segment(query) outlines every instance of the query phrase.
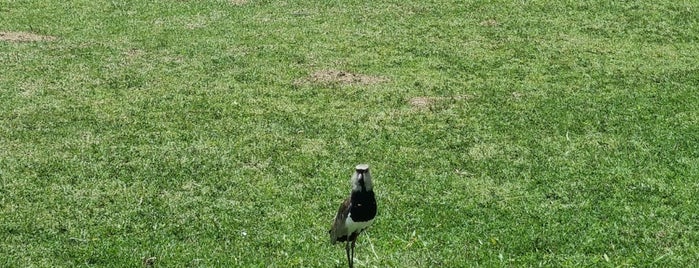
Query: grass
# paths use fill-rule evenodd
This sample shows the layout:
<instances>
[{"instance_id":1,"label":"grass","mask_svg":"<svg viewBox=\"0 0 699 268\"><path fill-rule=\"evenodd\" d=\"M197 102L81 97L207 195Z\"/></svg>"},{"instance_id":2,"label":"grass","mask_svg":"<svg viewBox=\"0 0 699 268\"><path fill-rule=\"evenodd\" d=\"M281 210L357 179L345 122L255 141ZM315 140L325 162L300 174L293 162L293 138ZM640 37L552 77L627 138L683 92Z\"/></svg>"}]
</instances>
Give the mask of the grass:
<instances>
[{"instance_id":1,"label":"grass","mask_svg":"<svg viewBox=\"0 0 699 268\"><path fill-rule=\"evenodd\" d=\"M357 267L589 266L681 267L694 265L699 258L699 206L695 199L699 188L699 21L696 16L699 4L689 1L452 1L51 1L6 1L0 4L0 32L25 32L56 37L35 42L0 41L0 267L132 267L141 265L168 267L345 267L344 249L329 245L327 231L339 203L348 193L351 168L359 162L372 164L380 211L374 226L359 239ZM376 78L377 83L355 84L307 79L315 73L334 70Z\"/></svg>"}]
</instances>

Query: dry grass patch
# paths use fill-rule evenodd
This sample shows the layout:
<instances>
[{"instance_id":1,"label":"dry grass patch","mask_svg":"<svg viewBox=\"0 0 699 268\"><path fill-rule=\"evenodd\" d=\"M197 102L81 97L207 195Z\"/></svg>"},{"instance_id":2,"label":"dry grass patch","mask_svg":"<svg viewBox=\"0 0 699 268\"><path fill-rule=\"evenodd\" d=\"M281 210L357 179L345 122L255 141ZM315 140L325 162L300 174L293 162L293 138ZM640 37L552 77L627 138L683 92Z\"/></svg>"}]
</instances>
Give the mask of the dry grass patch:
<instances>
[{"instance_id":1,"label":"dry grass patch","mask_svg":"<svg viewBox=\"0 0 699 268\"><path fill-rule=\"evenodd\" d=\"M36 34L32 33L24 32L0 32L0 41L19 42L31 42L48 41L52 41L56 40L56 37Z\"/></svg>"},{"instance_id":2,"label":"dry grass patch","mask_svg":"<svg viewBox=\"0 0 699 268\"><path fill-rule=\"evenodd\" d=\"M413 107L422 109L424 108L428 108L436 101L435 98L431 97L414 97L409 100L409 104Z\"/></svg>"},{"instance_id":3,"label":"dry grass patch","mask_svg":"<svg viewBox=\"0 0 699 268\"><path fill-rule=\"evenodd\" d=\"M411 106L417 109L426 109L431 107L435 104L442 101L453 100L466 100L474 98L472 95L457 95L459 96L445 97L438 97L420 96L411 98L407 101Z\"/></svg>"},{"instance_id":4,"label":"dry grass patch","mask_svg":"<svg viewBox=\"0 0 699 268\"><path fill-rule=\"evenodd\" d=\"M246 0L230 0L229 2L230 4L238 6L241 5L247 4L249 2Z\"/></svg>"},{"instance_id":5,"label":"dry grass patch","mask_svg":"<svg viewBox=\"0 0 699 268\"><path fill-rule=\"evenodd\" d=\"M517 101L521 100L524 96L524 93L518 92L512 92L512 99Z\"/></svg>"},{"instance_id":6,"label":"dry grass patch","mask_svg":"<svg viewBox=\"0 0 699 268\"><path fill-rule=\"evenodd\" d=\"M483 21L482 20L479 24L482 26L487 27L495 27L499 26L499 22L494 19L488 19Z\"/></svg>"},{"instance_id":7,"label":"dry grass patch","mask_svg":"<svg viewBox=\"0 0 699 268\"><path fill-rule=\"evenodd\" d=\"M353 85L369 85L376 84L388 81L388 79L383 77L359 74L344 71L332 70L324 70L320 71L316 71L306 78L297 80L294 84L330 84Z\"/></svg>"}]
</instances>

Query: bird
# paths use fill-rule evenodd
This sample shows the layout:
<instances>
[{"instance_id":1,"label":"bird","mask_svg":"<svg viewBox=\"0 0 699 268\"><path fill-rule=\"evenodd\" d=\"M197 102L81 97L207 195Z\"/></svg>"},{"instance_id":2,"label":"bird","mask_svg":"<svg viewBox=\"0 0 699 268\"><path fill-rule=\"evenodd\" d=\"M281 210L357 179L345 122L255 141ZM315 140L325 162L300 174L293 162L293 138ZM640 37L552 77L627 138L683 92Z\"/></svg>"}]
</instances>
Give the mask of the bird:
<instances>
[{"instance_id":1,"label":"bird","mask_svg":"<svg viewBox=\"0 0 699 268\"><path fill-rule=\"evenodd\" d=\"M353 268L354 250L356 241L359 235L373 223L377 212L377 204L373 188L372 178L367 164L360 164L355 167L355 171L351 179L351 183L352 189L349 197L342 202L333 221L332 227L329 231L331 244L335 244L339 242L345 242L345 248L349 267Z\"/></svg>"}]
</instances>

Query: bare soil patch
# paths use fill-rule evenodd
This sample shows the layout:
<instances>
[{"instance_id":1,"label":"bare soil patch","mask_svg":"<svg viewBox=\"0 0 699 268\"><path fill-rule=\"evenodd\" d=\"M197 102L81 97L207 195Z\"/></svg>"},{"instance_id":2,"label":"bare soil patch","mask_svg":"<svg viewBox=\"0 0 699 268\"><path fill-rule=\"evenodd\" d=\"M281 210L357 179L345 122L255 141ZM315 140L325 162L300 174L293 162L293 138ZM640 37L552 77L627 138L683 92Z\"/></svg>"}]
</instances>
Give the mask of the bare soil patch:
<instances>
[{"instance_id":1,"label":"bare soil patch","mask_svg":"<svg viewBox=\"0 0 699 268\"><path fill-rule=\"evenodd\" d=\"M24 32L12 32L0 31L0 41L19 42L33 42L48 41L52 41L56 40L56 37L36 34L32 33Z\"/></svg>"},{"instance_id":2,"label":"bare soil patch","mask_svg":"<svg viewBox=\"0 0 699 268\"><path fill-rule=\"evenodd\" d=\"M344 71L334 70L323 70L312 73L309 77L302 79L297 80L295 83L298 84L331 84L354 85L368 85L377 84L383 82L388 81L388 79L383 77L359 74Z\"/></svg>"}]
</instances>

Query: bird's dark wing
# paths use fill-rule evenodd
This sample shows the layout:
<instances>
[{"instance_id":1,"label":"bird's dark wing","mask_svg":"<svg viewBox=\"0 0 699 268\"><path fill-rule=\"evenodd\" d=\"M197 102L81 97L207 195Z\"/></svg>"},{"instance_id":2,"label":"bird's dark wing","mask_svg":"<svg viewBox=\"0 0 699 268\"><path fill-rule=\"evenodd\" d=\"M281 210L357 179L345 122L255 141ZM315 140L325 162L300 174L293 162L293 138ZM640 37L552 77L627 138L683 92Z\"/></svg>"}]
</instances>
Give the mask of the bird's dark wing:
<instances>
[{"instance_id":1,"label":"bird's dark wing","mask_svg":"<svg viewBox=\"0 0 699 268\"><path fill-rule=\"evenodd\" d=\"M347 198L340 206L336 215L332 226L330 232L329 230L331 243L334 244L337 242L342 242L347 240L348 236L347 231L347 227L345 226L345 222L351 206L350 198Z\"/></svg>"}]
</instances>

